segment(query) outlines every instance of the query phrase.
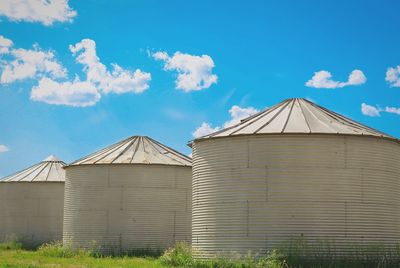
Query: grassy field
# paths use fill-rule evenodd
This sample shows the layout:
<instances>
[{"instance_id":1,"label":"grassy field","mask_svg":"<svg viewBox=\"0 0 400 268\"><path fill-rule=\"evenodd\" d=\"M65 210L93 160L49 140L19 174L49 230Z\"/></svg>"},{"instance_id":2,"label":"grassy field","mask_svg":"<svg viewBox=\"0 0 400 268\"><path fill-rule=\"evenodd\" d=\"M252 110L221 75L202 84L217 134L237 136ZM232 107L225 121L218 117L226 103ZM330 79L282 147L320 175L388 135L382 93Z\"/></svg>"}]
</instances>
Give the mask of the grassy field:
<instances>
[{"instance_id":1,"label":"grassy field","mask_svg":"<svg viewBox=\"0 0 400 268\"><path fill-rule=\"evenodd\" d=\"M42 246L36 250L30 250L22 249L22 245L16 241L0 244L0 268L20 267L24 268L51 267L122 267L156 267L180 267L203 268L248 268L255 267L278 268L289 267L279 260L272 259L268 257L261 260L248 259L244 260L233 260L217 259L206 261L195 260L192 256L192 251L190 247L184 244L179 244L172 248L166 251L160 257L136 257L132 256L116 257L104 257L98 256L89 251L74 251L61 245L60 243L54 243Z\"/></svg>"},{"instance_id":2,"label":"grassy field","mask_svg":"<svg viewBox=\"0 0 400 268\"><path fill-rule=\"evenodd\" d=\"M49 267L72 267L76 268L81 267L119 267L123 268L128 267L152 267L156 268L161 267L167 267L159 262L159 260L152 258L126 257L116 258L96 258L88 256L77 256L65 258L43 256L37 253L37 252L21 250L0 250L0 267L3 268L19 267L26 268Z\"/></svg>"},{"instance_id":3,"label":"grassy field","mask_svg":"<svg viewBox=\"0 0 400 268\"><path fill-rule=\"evenodd\" d=\"M306 268L313 267L317 268L334 267L352 268L387 267L400 267L400 248L390 252L385 250L378 254L375 247L373 256L364 250L348 258L339 257L323 249L313 250L314 254L308 255L306 252L309 246L297 243L295 247L287 247L284 249L271 251L265 256L255 258L251 255L232 260L219 258L204 261L193 258L193 252L190 246L183 244L178 244L173 248L166 250L161 256L155 257L137 257L133 256L115 257L102 257L97 255L90 251L76 250L72 250L64 246L60 243L55 243L44 245L36 250L28 250L22 249L22 245L17 241L11 241L11 242L0 244L0 268L20 267L24 268L53 267L72 267L76 268L85 267L145 267L178 267L201 268L287 268L291 267ZM147 252L133 252L143 254ZM290 248L290 253L286 250ZM320 254L324 252L329 254Z\"/></svg>"}]
</instances>

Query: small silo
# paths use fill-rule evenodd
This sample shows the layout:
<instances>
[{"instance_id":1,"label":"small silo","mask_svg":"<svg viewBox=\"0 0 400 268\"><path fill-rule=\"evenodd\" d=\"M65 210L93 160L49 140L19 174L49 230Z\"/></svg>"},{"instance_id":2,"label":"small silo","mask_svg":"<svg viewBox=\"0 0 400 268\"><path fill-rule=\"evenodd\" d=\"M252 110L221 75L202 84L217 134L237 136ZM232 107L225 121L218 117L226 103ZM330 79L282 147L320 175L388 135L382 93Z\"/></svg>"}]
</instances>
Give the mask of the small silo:
<instances>
[{"instance_id":1,"label":"small silo","mask_svg":"<svg viewBox=\"0 0 400 268\"><path fill-rule=\"evenodd\" d=\"M63 212L64 192L65 172L63 168L65 163L53 156L50 156L39 163L19 172L4 178L0 182L0 241L5 241L11 238L16 238L22 242L25 247L33 248L44 243L62 239Z\"/></svg>"},{"instance_id":2,"label":"small silo","mask_svg":"<svg viewBox=\"0 0 400 268\"><path fill-rule=\"evenodd\" d=\"M254 253L262 253L300 238L310 243L326 243L339 252L359 246L379 245L393 246L400 242L400 145L397 139L361 124L304 99L288 99L235 125L192 141L193 154L192 245L205 257L220 255L243 255L250 251Z\"/></svg>"},{"instance_id":3,"label":"small silo","mask_svg":"<svg viewBox=\"0 0 400 268\"><path fill-rule=\"evenodd\" d=\"M118 254L138 250L162 250L179 241L191 242L191 158L180 153L148 137L142 136L133 136L74 162L66 167L66 182L63 239L64 244L76 248L91 248L103 254Z\"/></svg>"}]
</instances>

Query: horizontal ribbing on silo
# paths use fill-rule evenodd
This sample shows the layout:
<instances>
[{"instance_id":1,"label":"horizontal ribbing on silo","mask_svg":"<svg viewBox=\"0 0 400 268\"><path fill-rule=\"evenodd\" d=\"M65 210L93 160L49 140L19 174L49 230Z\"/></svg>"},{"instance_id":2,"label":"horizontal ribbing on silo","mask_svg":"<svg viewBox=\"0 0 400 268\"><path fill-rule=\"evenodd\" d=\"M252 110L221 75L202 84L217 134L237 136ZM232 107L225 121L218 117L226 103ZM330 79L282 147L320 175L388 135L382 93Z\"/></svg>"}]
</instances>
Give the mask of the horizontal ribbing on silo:
<instances>
[{"instance_id":1,"label":"horizontal ribbing on silo","mask_svg":"<svg viewBox=\"0 0 400 268\"><path fill-rule=\"evenodd\" d=\"M355 245L383 244L392 246L400 242L400 145L394 140L363 136L347 135L327 135L309 134L271 135L251 135L226 137L198 140L193 143L193 155L192 244L205 258L221 254L228 256L266 251L273 248L278 247L296 237L304 237L310 241L333 241L337 249L342 250Z\"/></svg>"},{"instance_id":2,"label":"horizontal ribbing on silo","mask_svg":"<svg viewBox=\"0 0 400 268\"><path fill-rule=\"evenodd\" d=\"M66 169L66 181L63 242L74 247L92 248L104 254L118 254L140 249L162 250L173 245L177 241L191 242L191 167L160 165L137 165L122 164L100 165L83 165L71 166Z\"/></svg>"},{"instance_id":3,"label":"horizontal ribbing on silo","mask_svg":"<svg viewBox=\"0 0 400 268\"><path fill-rule=\"evenodd\" d=\"M33 183L23 182L5 182L0 184L0 242L4 241L12 237L21 241L25 247L31 248L36 247L44 243L62 239L63 213L64 189L64 182L37 182Z\"/></svg>"}]
</instances>

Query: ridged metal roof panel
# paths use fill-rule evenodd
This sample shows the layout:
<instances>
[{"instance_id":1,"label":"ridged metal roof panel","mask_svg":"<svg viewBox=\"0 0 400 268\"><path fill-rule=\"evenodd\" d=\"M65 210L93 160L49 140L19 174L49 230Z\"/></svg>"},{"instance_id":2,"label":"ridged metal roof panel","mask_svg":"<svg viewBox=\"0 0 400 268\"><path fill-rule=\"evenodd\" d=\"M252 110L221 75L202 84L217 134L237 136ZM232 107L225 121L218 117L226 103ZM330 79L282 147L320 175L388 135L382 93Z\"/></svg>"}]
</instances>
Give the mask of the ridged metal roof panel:
<instances>
[{"instance_id":1,"label":"ridged metal roof panel","mask_svg":"<svg viewBox=\"0 0 400 268\"><path fill-rule=\"evenodd\" d=\"M308 100L300 98L292 98L284 101L270 108L244 119L239 123L235 125L218 131L199 138L200 139L241 135L258 134L297 134L301 133L330 134L359 135L364 135L382 137L393 139L395 138L384 133L359 123L316 104Z\"/></svg>"},{"instance_id":2,"label":"ridged metal roof panel","mask_svg":"<svg viewBox=\"0 0 400 268\"><path fill-rule=\"evenodd\" d=\"M70 166L75 165L111 164L157 164L168 165L191 166L191 158L176 151L146 136L133 136L114 144L78 160L70 164Z\"/></svg>"},{"instance_id":3,"label":"ridged metal roof panel","mask_svg":"<svg viewBox=\"0 0 400 268\"><path fill-rule=\"evenodd\" d=\"M65 172L63 168L66 164L62 161L51 155L45 159L41 162L19 172L15 173L0 180L0 182L65 182Z\"/></svg>"}]
</instances>

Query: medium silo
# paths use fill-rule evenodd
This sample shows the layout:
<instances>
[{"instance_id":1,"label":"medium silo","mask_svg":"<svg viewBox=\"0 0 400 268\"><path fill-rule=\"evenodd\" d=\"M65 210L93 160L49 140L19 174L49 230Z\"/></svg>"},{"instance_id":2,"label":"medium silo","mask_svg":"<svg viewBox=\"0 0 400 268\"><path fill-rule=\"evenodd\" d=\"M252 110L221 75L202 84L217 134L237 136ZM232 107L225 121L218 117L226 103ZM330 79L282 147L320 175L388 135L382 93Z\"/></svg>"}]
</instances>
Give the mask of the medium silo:
<instances>
[{"instance_id":1,"label":"medium silo","mask_svg":"<svg viewBox=\"0 0 400 268\"><path fill-rule=\"evenodd\" d=\"M400 145L397 139L347 118L304 99L288 99L235 125L192 141L193 154L192 245L205 257L220 255L230 256L234 254L243 255L250 251L262 253L300 238L310 243L327 243L340 253L356 246L380 245L393 246L400 242Z\"/></svg>"},{"instance_id":2,"label":"medium silo","mask_svg":"<svg viewBox=\"0 0 400 268\"><path fill-rule=\"evenodd\" d=\"M179 241L191 242L191 158L180 153L148 137L142 136L133 136L74 162L66 167L66 180L63 239L64 244L76 248L91 248L103 254L118 254L138 250L162 250Z\"/></svg>"},{"instance_id":3,"label":"medium silo","mask_svg":"<svg viewBox=\"0 0 400 268\"><path fill-rule=\"evenodd\" d=\"M66 164L53 156L50 156L39 163L19 172L4 178L0 182L0 241L5 241L11 238L16 238L22 242L25 247L33 248L44 243L62 239L63 212L64 190L65 172L63 168Z\"/></svg>"}]
</instances>

